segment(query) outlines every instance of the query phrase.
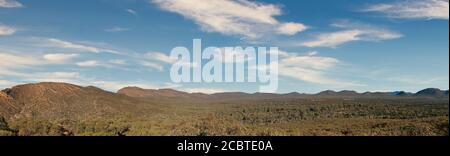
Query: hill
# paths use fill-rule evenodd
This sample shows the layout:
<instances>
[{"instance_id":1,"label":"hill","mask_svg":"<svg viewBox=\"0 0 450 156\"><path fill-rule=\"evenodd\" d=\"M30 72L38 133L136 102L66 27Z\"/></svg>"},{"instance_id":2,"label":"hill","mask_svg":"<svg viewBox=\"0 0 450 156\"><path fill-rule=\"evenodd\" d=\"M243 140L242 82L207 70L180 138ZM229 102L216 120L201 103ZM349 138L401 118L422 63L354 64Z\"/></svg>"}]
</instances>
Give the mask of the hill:
<instances>
[{"instance_id":1,"label":"hill","mask_svg":"<svg viewBox=\"0 0 450 156\"><path fill-rule=\"evenodd\" d=\"M443 97L447 96L447 97L449 96L448 91L449 90L445 91L439 89L433 88L429 88L422 90L418 92L415 94L413 95L418 96L424 96L439 97Z\"/></svg>"},{"instance_id":2,"label":"hill","mask_svg":"<svg viewBox=\"0 0 450 156\"><path fill-rule=\"evenodd\" d=\"M75 119L82 119L104 117L109 116L113 116L121 114L139 114L148 109L146 104L136 99L124 95L108 92L95 87L83 87L71 84L63 83L38 83L34 84L28 84L16 86L10 89L6 89L0 92L0 116L16 119L24 118L41 119L62 119L66 118Z\"/></svg>"}]
</instances>

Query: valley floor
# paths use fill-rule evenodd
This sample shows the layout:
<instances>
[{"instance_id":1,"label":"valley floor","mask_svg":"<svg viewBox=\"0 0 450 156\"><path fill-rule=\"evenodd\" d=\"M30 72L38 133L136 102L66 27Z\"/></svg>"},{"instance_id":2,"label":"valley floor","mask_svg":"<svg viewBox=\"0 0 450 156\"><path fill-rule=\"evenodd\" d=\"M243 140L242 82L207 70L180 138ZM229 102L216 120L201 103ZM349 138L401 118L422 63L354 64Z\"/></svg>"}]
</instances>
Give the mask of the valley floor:
<instances>
[{"instance_id":1,"label":"valley floor","mask_svg":"<svg viewBox=\"0 0 450 156\"><path fill-rule=\"evenodd\" d=\"M9 121L9 130L1 130L0 135L45 135L112 136L122 135L131 136L225 136L292 136L421 136L449 136L449 103L448 98L443 99L425 98L394 98L391 99L258 99L210 101L182 100L177 101L169 100L158 100L159 110L148 114L138 115L125 113L120 115L85 119L69 119L71 118L53 120L35 119L25 119ZM144 99L148 101L153 99Z\"/></svg>"}]
</instances>

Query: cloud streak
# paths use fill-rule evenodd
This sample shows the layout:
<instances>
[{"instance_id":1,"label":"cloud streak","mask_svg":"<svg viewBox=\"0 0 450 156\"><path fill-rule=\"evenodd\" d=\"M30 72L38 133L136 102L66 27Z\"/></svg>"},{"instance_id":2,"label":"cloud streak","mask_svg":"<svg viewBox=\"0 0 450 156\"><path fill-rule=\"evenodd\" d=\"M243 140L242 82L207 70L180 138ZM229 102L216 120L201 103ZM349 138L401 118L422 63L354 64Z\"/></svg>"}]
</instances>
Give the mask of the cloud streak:
<instances>
[{"instance_id":1,"label":"cloud streak","mask_svg":"<svg viewBox=\"0 0 450 156\"><path fill-rule=\"evenodd\" d=\"M19 8L24 7L22 6L24 5L19 2L15 0L0 0L0 8Z\"/></svg>"},{"instance_id":2,"label":"cloud streak","mask_svg":"<svg viewBox=\"0 0 450 156\"><path fill-rule=\"evenodd\" d=\"M104 30L107 32L123 32L131 30L129 28L117 27L117 26L112 28L106 29Z\"/></svg>"},{"instance_id":3,"label":"cloud streak","mask_svg":"<svg viewBox=\"0 0 450 156\"><path fill-rule=\"evenodd\" d=\"M135 10L131 9L125 9L127 10L124 10L132 15L137 16L137 12Z\"/></svg>"},{"instance_id":4,"label":"cloud streak","mask_svg":"<svg viewBox=\"0 0 450 156\"><path fill-rule=\"evenodd\" d=\"M146 67L148 67L152 69L154 69L158 71L164 71L164 66L160 64L152 62L142 61L141 64L142 65Z\"/></svg>"},{"instance_id":5,"label":"cloud streak","mask_svg":"<svg viewBox=\"0 0 450 156\"><path fill-rule=\"evenodd\" d=\"M279 75L293 78L299 80L315 84L324 85L329 85L335 87L342 87L361 86L361 84L340 80L335 78L331 78L327 73L331 70L342 64L338 59L330 57L317 56L317 52L309 52L308 55L300 55L292 53L282 52L286 55L279 55L282 56L279 61L279 66L278 70Z\"/></svg>"},{"instance_id":6,"label":"cloud streak","mask_svg":"<svg viewBox=\"0 0 450 156\"><path fill-rule=\"evenodd\" d=\"M316 35L312 40L300 43L301 46L312 47L328 47L335 48L340 45L350 42L357 41L368 41L375 42L379 41L390 40L400 38L403 36L402 34L385 29L365 24L361 24L348 21L342 21L332 24L333 27L342 29L344 29L336 32L323 33Z\"/></svg>"},{"instance_id":7,"label":"cloud streak","mask_svg":"<svg viewBox=\"0 0 450 156\"><path fill-rule=\"evenodd\" d=\"M101 66L101 65L98 61L94 60L88 60L86 61L78 62L75 64L81 67L94 67Z\"/></svg>"},{"instance_id":8,"label":"cloud streak","mask_svg":"<svg viewBox=\"0 0 450 156\"><path fill-rule=\"evenodd\" d=\"M49 45L52 46L60 48L78 50L76 51L86 52L99 53L104 52L116 54L120 54L120 52L116 51L116 50L100 48L92 46L76 43L71 42L58 39L51 38L47 40Z\"/></svg>"},{"instance_id":9,"label":"cloud streak","mask_svg":"<svg viewBox=\"0 0 450 156\"><path fill-rule=\"evenodd\" d=\"M209 94L220 93L229 92L229 91L222 89L206 88L187 88L185 89L180 89L183 91L190 93L198 93Z\"/></svg>"},{"instance_id":10,"label":"cloud streak","mask_svg":"<svg viewBox=\"0 0 450 156\"><path fill-rule=\"evenodd\" d=\"M45 54L43 57L45 60L53 62L61 63L65 63L70 60L74 58L78 57L78 54L65 54L59 53L55 53L53 54Z\"/></svg>"},{"instance_id":11,"label":"cloud streak","mask_svg":"<svg viewBox=\"0 0 450 156\"><path fill-rule=\"evenodd\" d=\"M432 19L449 20L449 0L407 0L409 1L404 1L393 3L388 3L371 5L361 11L366 12L373 12L385 14L390 18L407 19Z\"/></svg>"},{"instance_id":12,"label":"cloud streak","mask_svg":"<svg viewBox=\"0 0 450 156\"><path fill-rule=\"evenodd\" d=\"M159 52L150 52L146 54L146 57L150 59L160 61L166 63L171 64L177 61L177 59L174 59L167 55L163 53Z\"/></svg>"},{"instance_id":13,"label":"cloud streak","mask_svg":"<svg viewBox=\"0 0 450 156\"><path fill-rule=\"evenodd\" d=\"M26 56L9 53L0 52L0 69L3 68L17 68L29 66L36 65L44 64L44 61L41 60L33 57L31 56Z\"/></svg>"}]
</instances>

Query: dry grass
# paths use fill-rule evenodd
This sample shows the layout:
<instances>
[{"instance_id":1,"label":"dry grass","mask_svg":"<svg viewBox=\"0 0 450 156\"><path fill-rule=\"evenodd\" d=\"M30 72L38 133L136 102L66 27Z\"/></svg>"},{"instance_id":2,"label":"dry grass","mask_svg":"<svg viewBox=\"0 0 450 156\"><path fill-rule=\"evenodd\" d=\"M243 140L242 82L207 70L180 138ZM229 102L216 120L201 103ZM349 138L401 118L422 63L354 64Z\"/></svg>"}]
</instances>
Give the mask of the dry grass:
<instances>
[{"instance_id":1,"label":"dry grass","mask_svg":"<svg viewBox=\"0 0 450 156\"><path fill-rule=\"evenodd\" d=\"M31 119L27 118L10 122L9 127L18 133L5 130L0 131L0 135L59 135L110 136L125 135L130 136L169 136L173 135L192 136L303 136L448 136L449 120L449 99L400 99L357 99L353 100L329 99L325 100L309 99L283 99L261 100L236 100L201 102L195 101L166 102L162 101L157 104L165 107L158 107L158 111L151 111L147 113L132 114L126 115L121 114L110 117L91 118L82 120L66 118L54 120ZM148 108L157 106L149 104Z\"/></svg>"}]
</instances>

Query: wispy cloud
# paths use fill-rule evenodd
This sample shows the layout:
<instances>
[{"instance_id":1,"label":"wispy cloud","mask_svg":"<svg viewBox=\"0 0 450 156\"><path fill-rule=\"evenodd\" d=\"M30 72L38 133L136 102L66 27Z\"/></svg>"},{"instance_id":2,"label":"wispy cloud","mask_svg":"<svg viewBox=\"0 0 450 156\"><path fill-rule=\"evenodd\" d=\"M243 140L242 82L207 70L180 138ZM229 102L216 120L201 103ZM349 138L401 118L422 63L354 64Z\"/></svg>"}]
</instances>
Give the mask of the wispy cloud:
<instances>
[{"instance_id":1,"label":"wispy cloud","mask_svg":"<svg viewBox=\"0 0 450 156\"><path fill-rule=\"evenodd\" d=\"M19 84L19 83L7 80L0 80L0 90L4 88L6 88Z\"/></svg>"},{"instance_id":2,"label":"wispy cloud","mask_svg":"<svg viewBox=\"0 0 450 156\"><path fill-rule=\"evenodd\" d=\"M126 65L127 63L127 61L119 59L115 59L113 60L109 60L109 63L116 65Z\"/></svg>"},{"instance_id":3,"label":"wispy cloud","mask_svg":"<svg viewBox=\"0 0 450 156\"><path fill-rule=\"evenodd\" d=\"M362 84L346 81L340 80L333 77L327 74L336 67L341 65L341 63L338 59L330 57L317 56L317 52L309 52L308 55L297 55L299 54L284 52L288 54L280 58L278 68L279 75L294 78L303 81L315 84L326 85L330 85L327 87L342 87L361 86Z\"/></svg>"},{"instance_id":4,"label":"wispy cloud","mask_svg":"<svg viewBox=\"0 0 450 156\"><path fill-rule=\"evenodd\" d=\"M390 77L386 79L389 81L390 81L399 83L407 85L411 85L415 86L419 85L427 87L439 84L445 82L447 82L448 84L449 78L448 76L431 77L427 76L427 78L420 78L412 76L399 76L397 77Z\"/></svg>"},{"instance_id":5,"label":"wispy cloud","mask_svg":"<svg viewBox=\"0 0 450 156\"><path fill-rule=\"evenodd\" d=\"M277 29L276 27L276 32L280 34L287 35L294 35L301 31L303 31L307 29L307 27L305 25L297 23L290 22L288 23L284 23L279 25Z\"/></svg>"},{"instance_id":6,"label":"wispy cloud","mask_svg":"<svg viewBox=\"0 0 450 156\"><path fill-rule=\"evenodd\" d=\"M135 16L137 16L138 13L136 13L138 12L132 9L126 9L125 11Z\"/></svg>"},{"instance_id":7,"label":"wispy cloud","mask_svg":"<svg viewBox=\"0 0 450 156\"><path fill-rule=\"evenodd\" d=\"M86 61L78 62L75 64L81 67L97 67L102 65L96 60L88 60Z\"/></svg>"},{"instance_id":8,"label":"wispy cloud","mask_svg":"<svg viewBox=\"0 0 450 156\"><path fill-rule=\"evenodd\" d=\"M281 7L276 5L256 2L257 1L241 0L209 0L206 2L202 0L152 0L152 2L164 10L177 13L187 18L192 20L199 25L204 31L211 32L218 32L227 35L236 35L244 38L245 39L254 40L269 34L294 35L307 29L307 26L301 23L292 23L294 22L284 23L279 21L274 17L282 14Z\"/></svg>"},{"instance_id":9,"label":"wispy cloud","mask_svg":"<svg viewBox=\"0 0 450 156\"><path fill-rule=\"evenodd\" d=\"M148 67L152 69L154 69L158 71L164 71L164 66L160 64L152 62L142 61L141 64L142 65L146 67Z\"/></svg>"},{"instance_id":10,"label":"wispy cloud","mask_svg":"<svg viewBox=\"0 0 450 156\"><path fill-rule=\"evenodd\" d=\"M12 27L0 24L0 36L4 36L13 35L17 30L17 29Z\"/></svg>"},{"instance_id":11,"label":"wispy cloud","mask_svg":"<svg viewBox=\"0 0 450 156\"><path fill-rule=\"evenodd\" d=\"M222 89L206 88L187 88L185 89L180 89L183 91L190 93L202 93L207 94L222 93L227 92L227 90Z\"/></svg>"},{"instance_id":12,"label":"wispy cloud","mask_svg":"<svg viewBox=\"0 0 450 156\"><path fill-rule=\"evenodd\" d=\"M47 40L49 45L51 46L68 49L71 49L83 52L87 52L98 53L105 52L110 53L119 54L121 53L115 50L102 48L101 48L83 44L66 41L52 38Z\"/></svg>"},{"instance_id":13,"label":"wispy cloud","mask_svg":"<svg viewBox=\"0 0 450 156\"><path fill-rule=\"evenodd\" d=\"M31 56L27 56L15 54L10 53L0 52L0 68L17 68L35 65L43 64L45 63L41 60Z\"/></svg>"},{"instance_id":14,"label":"wispy cloud","mask_svg":"<svg viewBox=\"0 0 450 156\"><path fill-rule=\"evenodd\" d=\"M38 57L22 55L19 54L5 53L0 52L0 77L16 77L15 80L26 80L34 78L44 78L42 77L51 78L57 78L68 77L68 75L74 75L72 71L70 74L63 72L25 72L24 69L32 69L40 66L49 65L55 64L55 61L60 61L60 59L56 59L53 57L47 57L49 60L44 57Z\"/></svg>"},{"instance_id":15,"label":"wispy cloud","mask_svg":"<svg viewBox=\"0 0 450 156\"><path fill-rule=\"evenodd\" d=\"M19 2L15 0L0 0L0 9L1 7L6 8L19 8L24 7L22 6L24 5Z\"/></svg>"},{"instance_id":16,"label":"wispy cloud","mask_svg":"<svg viewBox=\"0 0 450 156\"><path fill-rule=\"evenodd\" d=\"M28 76L22 77L23 78L26 80L32 81L43 82L63 82L60 80L74 79L79 78L81 77L79 72L63 72L60 71L56 72L41 72L33 73Z\"/></svg>"},{"instance_id":17,"label":"wispy cloud","mask_svg":"<svg viewBox=\"0 0 450 156\"><path fill-rule=\"evenodd\" d=\"M94 59L77 62L74 64L80 67L87 68L94 68L99 67L103 68L116 70L116 69L120 70L129 71L135 71L133 68L129 68L125 67L127 64L128 63L124 60L117 59L113 60L108 60L108 61L96 59L94 57Z\"/></svg>"},{"instance_id":18,"label":"wispy cloud","mask_svg":"<svg viewBox=\"0 0 450 156\"><path fill-rule=\"evenodd\" d=\"M34 67L32 66L37 66L45 64L45 62L37 58L30 56L26 56L18 54L10 53L8 53L0 51L0 77L22 77L27 75L27 73L23 73L19 71L20 69Z\"/></svg>"},{"instance_id":19,"label":"wispy cloud","mask_svg":"<svg viewBox=\"0 0 450 156\"><path fill-rule=\"evenodd\" d=\"M380 41L396 39L402 37L402 34L385 29L376 27L371 25L358 23L349 21L345 20L332 24L332 26L344 30L336 31L338 32L323 33L316 35L313 39L309 41L303 42L300 45L308 47L330 47L334 48L338 46L349 42L356 41Z\"/></svg>"},{"instance_id":20,"label":"wispy cloud","mask_svg":"<svg viewBox=\"0 0 450 156\"><path fill-rule=\"evenodd\" d=\"M117 26L112 28L106 29L104 30L107 32L123 32L131 30L129 28L117 27Z\"/></svg>"},{"instance_id":21,"label":"wispy cloud","mask_svg":"<svg viewBox=\"0 0 450 156\"><path fill-rule=\"evenodd\" d=\"M449 0L402 0L404 1L399 1L392 3L388 3L371 5L361 11L368 12L375 12L385 14L390 18L409 19L434 19L449 20Z\"/></svg>"},{"instance_id":22,"label":"wispy cloud","mask_svg":"<svg viewBox=\"0 0 450 156\"><path fill-rule=\"evenodd\" d=\"M150 59L160 61L165 63L169 63L169 64L173 63L178 60L172 58L169 56L163 53L159 52L150 52L146 54L146 57Z\"/></svg>"},{"instance_id":23,"label":"wispy cloud","mask_svg":"<svg viewBox=\"0 0 450 156\"><path fill-rule=\"evenodd\" d=\"M53 62L61 63L65 63L70 60L76 57L78 57L78 54L67 54L59 53L55 53L53 54L46 54L42 57L46 60Z\"/></svg>"}]
</instances>

